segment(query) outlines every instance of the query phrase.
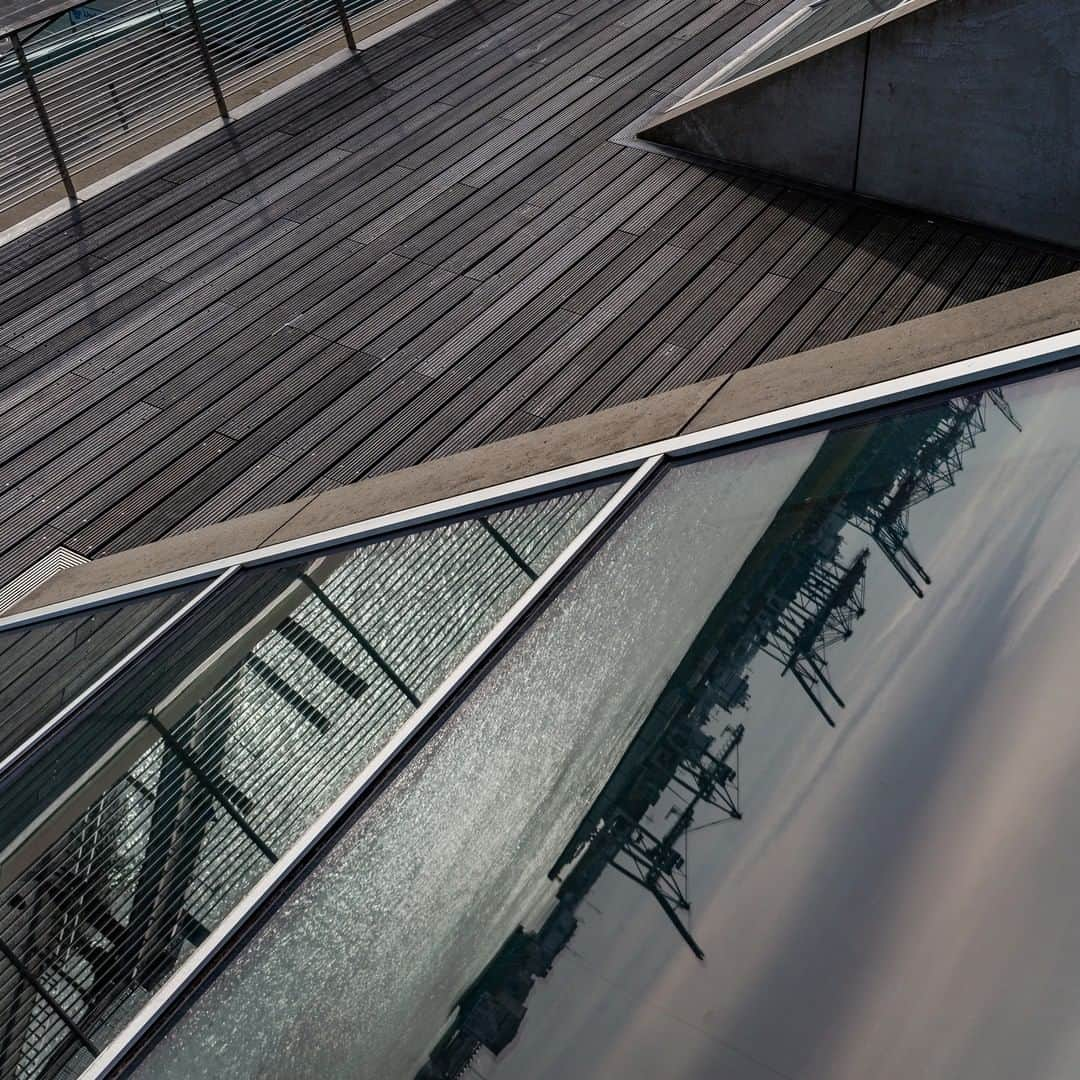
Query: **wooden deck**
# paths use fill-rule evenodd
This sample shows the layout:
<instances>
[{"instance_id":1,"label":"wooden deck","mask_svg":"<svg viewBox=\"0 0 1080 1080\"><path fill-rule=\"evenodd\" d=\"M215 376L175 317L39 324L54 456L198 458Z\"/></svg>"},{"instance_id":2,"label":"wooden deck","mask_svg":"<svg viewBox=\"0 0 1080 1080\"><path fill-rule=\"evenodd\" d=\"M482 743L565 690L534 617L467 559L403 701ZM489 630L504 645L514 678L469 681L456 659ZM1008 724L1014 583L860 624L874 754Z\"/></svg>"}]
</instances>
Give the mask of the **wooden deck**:
<instances>
[{"instance_id":1,"label":"wooden deck","mask_svg":"<svg viewBox=\"0 0 1080 1080\"><path fill-rule=\"evenodd\" d=\"M461 0L137 178L0 249L0 584L60 545L92 557L923 314L1076 268L1071 260L1010 239L730 175L614 143L611 137L782 7L781 0Z\"/></svg>"}]
</instances>

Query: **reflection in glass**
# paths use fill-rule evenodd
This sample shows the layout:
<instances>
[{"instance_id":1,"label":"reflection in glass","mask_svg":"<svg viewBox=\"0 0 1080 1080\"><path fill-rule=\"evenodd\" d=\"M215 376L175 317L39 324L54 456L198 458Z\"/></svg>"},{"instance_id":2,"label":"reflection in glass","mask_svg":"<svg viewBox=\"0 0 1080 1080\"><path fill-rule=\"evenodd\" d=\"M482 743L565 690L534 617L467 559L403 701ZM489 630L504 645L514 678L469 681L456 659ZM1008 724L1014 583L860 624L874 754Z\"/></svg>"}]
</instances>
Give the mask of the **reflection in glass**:
<instances>
[{"instance_id":1,"label":"reflection in glass","mask_svg":"<svg viewBox=\"0 0 1080 1080\"><path fill-rule=\"evenodd\" d=\"M225 1053L233 1076L420 1077L771 1077L830 1078L1075 1076L1071 1004L1080 988L1080 936L1075 929L1072 844L1058 823L1077 825L1072 766L1080 757L1070 611L1080 588L1075 572L1079 380L1072 371L907 412L874 422L672 467L418 755L146 1057L139 1075L157 1078L214 1077Z\"/></svg>"},{"instance_id":2,"label":"reflection in glass","mask_svg":"<svg viewBox=\"0 0 1080 1080\"><path fill-rule=\"evenodd\" d=\"M205 601L158 647L118 678L20 770L0 780L0 1077L72 1076L103 1045L381 749L402 723L608 499L608 484L365 545L240 573ZM34 629L59 672L96 665L106 633L71 637L64 625L46 623ZM88 618L97 626L146 629L145 611L176 603L170 598L139 602ZM32 682L11 707L34 697Z\"/></svg>"}]
</instances>

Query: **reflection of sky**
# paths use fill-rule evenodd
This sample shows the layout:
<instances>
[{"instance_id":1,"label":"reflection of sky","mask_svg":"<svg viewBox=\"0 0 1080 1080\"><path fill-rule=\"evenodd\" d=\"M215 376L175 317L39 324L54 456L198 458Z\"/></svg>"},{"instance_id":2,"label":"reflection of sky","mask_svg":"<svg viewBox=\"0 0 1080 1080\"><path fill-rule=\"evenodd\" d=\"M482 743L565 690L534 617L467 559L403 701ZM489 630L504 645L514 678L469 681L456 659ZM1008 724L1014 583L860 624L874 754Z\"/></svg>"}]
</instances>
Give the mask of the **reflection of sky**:
<instances>
[{"instance_id":1,"label":"reflection of sky","mask_svg":"<svg viewBox=\"0 0 1080 1080\"><path fill-rule=\"evenodd\" d=\"M531 995L527 1019L513 1047L497 1062L485 1055L479 1066L488 1077L602 1076L863 1078L868 1077L1075 1077L1079 1070L1080 933L1073 912L1080 871L1073 835L1080 827L1071 783L1080 755L1076 686L1070 679L1078 631L1080 486L1075 465L1080 439L1074 428L1080 378L1061 376L1053 396L1020 386L1008 392L1026 431L1019 436L997 415L966 461L957 486L915 509L911 521L914 547L935 580L920 602L879 556L871 555L866 614L852 640L829 655L836 684L849 702L832 733L769 662L757 662L741 761L744 822L703 830L690 837L691 924L708 957L700 966L665 926L648 896L606 876L589 898L604 914L588 911L567 957Z\"/></svg>"},{"instance_id":2,"label":"reflection of sky","mask_svg":"<svg viewBox=\"0 0 1080 1080\"><path fill-rule=\"evenodd\" d=\"M1080 753L1073 661L1080 579L1076 569L1080 377L1070 374L1007 392L1026 430L1019 436L996 413L965 462L958 483L911 513L912 546L935 580L918 601L876 551L871 554L865 618L829 656L833 680L849 704L830 731L793 682L765 657L756 661L740 763L743 821L706 827L688 837L691 927L707 956L696 962L645 892L608 871L576 911L582 925L548 977L535 984L519 1036L498 1060L482 1052L476 1070L492 1080L593 1077L794 1078L801 1080L1076 1077L1080 1056L1074 1001L1080 1000L1080 935L1072 914L1080 874L1072 780ZM596 558L425 752L413 799L384 800L234 964L147 1065L146 1076L211 1076L227 1056L230 1076L408 1077L433 1043L449 1006L520 920L535 911L553 855L602 780L595 767L626 739L626 716L640 716L730 577L730 554L752 538L745 507L775 505L796 460L786 445L686 469L663 502L659 489Z\"/></svg>"}]
</instances>

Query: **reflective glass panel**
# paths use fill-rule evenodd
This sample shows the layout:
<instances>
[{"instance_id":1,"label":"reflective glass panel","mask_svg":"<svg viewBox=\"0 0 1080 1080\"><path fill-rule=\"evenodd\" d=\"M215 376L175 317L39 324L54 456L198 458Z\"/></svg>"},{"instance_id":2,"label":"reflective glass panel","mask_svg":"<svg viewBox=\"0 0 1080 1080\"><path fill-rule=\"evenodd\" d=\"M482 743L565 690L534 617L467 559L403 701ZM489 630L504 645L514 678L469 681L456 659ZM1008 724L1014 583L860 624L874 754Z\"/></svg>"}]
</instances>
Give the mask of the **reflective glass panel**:
<instances>
[{"instance_id":1,"label":"reflective glass panel","mask_svg":"<svg viewBox=\"0 0 1080 1080\"><path fill-rule=\"evenodd\" d=\"M138 1074L155 1080L229 1076L537 1080L550 1077L883 1080L1076 1076L1080 933L1075 915L1076 762L1080 757L1076 660L1080 518L1080 375L1070 372L671 468L412 761L147 1055Z\"/></svg>"},{"instance_id":2,"label":"reflective glass panel","mask_svg":"<svg viewBox=\"0 0 1080 1080\"><path fill-rule=\"evenodd\" d=\"M67 724L18 771L0 780L0 1013L9 1023L0 1046L0 1077L73 1076L176 968L373 758L402 724L604 504L616 485L610 482L439 526L238 573ZM75 647L59 657L61 670L82 660Z\"/></svg>"}]
</instances>

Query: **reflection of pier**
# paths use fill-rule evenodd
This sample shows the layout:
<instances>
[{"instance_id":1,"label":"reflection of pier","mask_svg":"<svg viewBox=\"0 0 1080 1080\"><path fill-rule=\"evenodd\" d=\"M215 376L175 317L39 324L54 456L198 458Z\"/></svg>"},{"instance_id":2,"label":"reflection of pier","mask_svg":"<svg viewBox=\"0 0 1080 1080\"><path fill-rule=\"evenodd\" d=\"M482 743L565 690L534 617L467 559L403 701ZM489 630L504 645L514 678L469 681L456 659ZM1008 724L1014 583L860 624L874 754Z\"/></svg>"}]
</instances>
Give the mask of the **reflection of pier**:
<instances>
[{"instance_id":1,"label":"reflection of pier","mask_svg":"<svg viewBox=\"0 0 1080 1080\"><path fill-rule=\"evenodd\" d=\"M782 675L790 672L831 726L824 696L842 708L844 703L829 677L827 651L852 637L856 621L865 613L865 583L871 548L861 547L850 560L843 557L843 531L851 525L868 536L918 595L930 579L909 548L909 509L955 483L965 455L986 427L984 405L989 400L1016 428L1020 428L999 391L960 398L868 427L831 434L704 624L613 773L549 873L562 879L553 911L534 934L519 927L458 1003L456 1018L418 1074L417 1080L449 1080L462 1076L481 1046L499 1055L518 1033L535 980L545 976L578 927L577 908L609 867L649 892L695 956L705 958L684 917L691 905L686 884L686 838L702 805L712 806L724 818L740 820L737 755L746 734L745 725L724 725L716 738L705 729L749 702L750 667L760 653L781 664ZM675 803L662 830L651 824L650 813L664 797Z\"/></svg>"},{"instance_id":2,"label":"reflection of pier","mask_svg":"<svg viewBox=\"0 0 1080 1080\"><path fill-rule=\"evenodd\" d=\"M853 634L854 622L864 614L865 576L869 549L862 549L850 565L842 565L837 554L813 562L805 580L787 606L776 614L762 640L762 651L782 663L784 674L791 672L819 712L831 726L833 720L816 692L818 686L822 686L841 708L845 704L828 677L826 650L838 642L846 640Z\"/></svg>"}]
</instances>

